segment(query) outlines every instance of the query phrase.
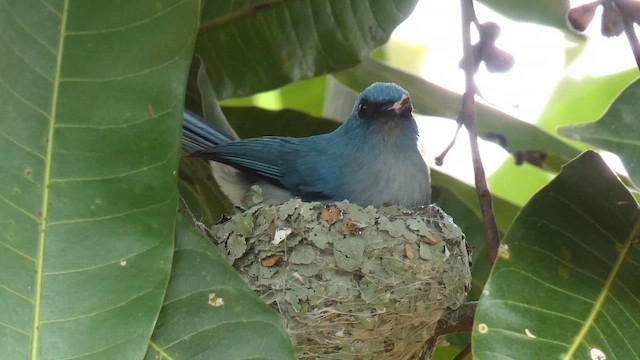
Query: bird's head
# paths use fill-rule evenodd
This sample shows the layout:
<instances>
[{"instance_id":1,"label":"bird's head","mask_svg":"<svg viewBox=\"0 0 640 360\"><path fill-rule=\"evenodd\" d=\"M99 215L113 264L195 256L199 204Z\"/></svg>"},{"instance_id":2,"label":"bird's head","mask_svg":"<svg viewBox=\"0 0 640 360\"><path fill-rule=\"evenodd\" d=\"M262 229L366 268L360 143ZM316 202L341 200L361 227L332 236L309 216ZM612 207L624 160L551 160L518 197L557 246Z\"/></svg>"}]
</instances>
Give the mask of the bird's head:
<instances>
[{"instance_id":1,"label":"bird's head","mask_svg":"<svg viewBox=\"0 0 640 360\"><path fill-rule=\"evenodd\" d=\"M412 115L412 103L408 92L394 83L374 83L364 90L357 99L351 116L345 125L368 138L378 137L388 144L413 144L417 141L418 131L417 125Z\"/></svg>"},{"instance_id":2,"label":"bird's head","mask_svg":"<svg viewBox=\"0 0 640 360\"><path fill-rule=\"evenodd\" d=\"M360 95L357 100L353 111L357 118L366 123L383 122L387 122L395 120L412 120L412 106L411 99L408 92L399 86L393 83L374 83L364 90Z\"/></svg>"}]
</instances>

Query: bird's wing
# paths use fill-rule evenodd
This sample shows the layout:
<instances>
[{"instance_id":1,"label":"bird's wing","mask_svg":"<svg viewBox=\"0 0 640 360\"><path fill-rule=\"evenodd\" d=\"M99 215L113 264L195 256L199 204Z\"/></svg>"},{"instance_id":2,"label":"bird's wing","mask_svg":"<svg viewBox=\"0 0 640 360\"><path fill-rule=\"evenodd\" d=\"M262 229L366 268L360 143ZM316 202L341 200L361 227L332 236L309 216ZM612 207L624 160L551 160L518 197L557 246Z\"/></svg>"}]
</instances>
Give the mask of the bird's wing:
<instances>
[{"instance_id":1,"label":"bird's wing","mask_svg":"<svg viewBox=\"0 0 640 360\"><path fill-rule=\"evenodd\" d=\"M313 137L305 138L273 137L262 137L235 141L198 152L195 155L230 165L237 168L260 176L290 191L294 194L309 200L331 199L337 182L337 169L334 162L327 159L326 152Z\"/></svg>"},{"instance_id":2,"label":"bird's wing","mask_svg":"<svg viewBox=\"0 0 640 360\"><path fill-rule=\"evenodd\" d=\"M190 111L186 110L183 113L183 130L182 143L185 148L193 152L200 151L213 147L220 144L224 144L232 141L231 137L218 130L204 120L198 115Z\"/></svg>"},{"instance_id":3,"label":"bird's wing","mask_svg":"<svg viewBox=\"0 0 640 360\"><path fill-rule=\"evenodd\" d=\"M242 170L262 176L270 180L280 182L284 174L279 157L282 148L288 145L285 138L275 137L265 137L263 138L256 138L239 140L220 145L195 153L194 156L204 157L219 162L227 164Z\"/></svg>"}]
</instances>

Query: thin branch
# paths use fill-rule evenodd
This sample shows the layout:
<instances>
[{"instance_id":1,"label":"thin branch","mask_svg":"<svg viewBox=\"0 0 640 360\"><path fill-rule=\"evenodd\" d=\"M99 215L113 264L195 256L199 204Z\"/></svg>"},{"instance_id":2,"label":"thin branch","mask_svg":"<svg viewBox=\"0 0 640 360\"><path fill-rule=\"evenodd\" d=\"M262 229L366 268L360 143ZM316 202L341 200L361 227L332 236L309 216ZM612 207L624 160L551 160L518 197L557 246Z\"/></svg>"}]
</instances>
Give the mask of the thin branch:
<instances>
[{"instance_id":1,"label":"thin branch","mask_svg":"<svg viewBox=\"0 0 640 360\"><path fill-rule=\"evenodd\" d=\"M473 324L476 308L477 310L477 302L469 302L461 305L458 309L448 312L440 319L434 332L434 336L439 336L458 333L471 332L473 328Z\"/></svg>"},{"instance_id":2,"label":"thin branch","mask_svg":"<svg viewBox=\"0 0 640 360\"><path fill-rule=\"evenodd\" d=\"M635 32L634 25L633 21L627 17L623 15L624 27L624 31L626 35L632 50L638 69L640 69L640 44L637 36Z\"/></svg>"},{"instance_id":3,"label":"thin branch","mask_svg":"<svg viewBox=\"0 0 640 360\"><path fill-rule=\"evenodd\" d=\"M458 353L453 359L454 360L464 360L471 352L471 344L469 344Z\"/></svg>"},{"instance_id":4,"label":"thin branch","mask_svg":"<svg viewBox=\"0 0 640 360\"><path fill-rule=\"evenodd\" d=\"M461 127L463 125L460 123L458 123L455 133L451 141L448 145L441 153L441 154L436 157L435 158L435 164L439 166L443 165L444 161L444 159L449 151L454 145Z\"/></svg>"},{"instance_id":5,"label":"thin branch","mask_svg":"<svg viewBox=\"0 0 640 360\"><path fill-rule=\"evenodd\" d=\"M472 0L461 0L462 28L463 52L463 68L465 75L465 93L463 94L462 105L460 112L458 121L466 126L468 131L472 154L475 178L475 182L483 218L484 229L490 260L493 265L496 258L500 241L495 216L493 212L491 195L487 185L486 178L480 155L478 143L478 134L476 124L475 101L475 95L477 91L477 87L474 80L474 66L473 51L471 41L471 23L477 22Z\"/></svg>"}]
</instances>

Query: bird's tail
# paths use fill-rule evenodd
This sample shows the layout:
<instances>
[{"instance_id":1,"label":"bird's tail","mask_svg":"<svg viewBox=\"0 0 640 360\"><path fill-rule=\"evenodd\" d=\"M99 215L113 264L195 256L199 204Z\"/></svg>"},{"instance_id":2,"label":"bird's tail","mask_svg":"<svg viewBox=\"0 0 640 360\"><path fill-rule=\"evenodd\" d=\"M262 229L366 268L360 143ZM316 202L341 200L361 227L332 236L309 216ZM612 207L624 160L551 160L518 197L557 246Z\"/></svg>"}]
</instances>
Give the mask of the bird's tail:
<instances>
[{"instance_id":1,"label":"bird's tail","mask_svg":"<svg viewBox=\"0 0 640 360\"><path fill-rule=\"evenodd\" d=\"M213 147L217 145L224 144L233 141L231 137L216 129L208 123L200 116L186 109L183 113L182 145L190 152L196 153Z\"/></svg>"}]
</instances>

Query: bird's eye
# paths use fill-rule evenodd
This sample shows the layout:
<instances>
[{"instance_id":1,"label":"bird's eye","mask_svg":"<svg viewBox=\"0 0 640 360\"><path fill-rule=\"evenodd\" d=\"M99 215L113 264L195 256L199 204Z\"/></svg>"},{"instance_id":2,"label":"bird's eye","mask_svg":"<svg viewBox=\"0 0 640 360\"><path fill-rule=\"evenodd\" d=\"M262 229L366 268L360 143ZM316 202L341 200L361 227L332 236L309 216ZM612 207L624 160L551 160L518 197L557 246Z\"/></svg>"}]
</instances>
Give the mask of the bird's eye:
<instances>
[{"instance_id":1,"label":"bird's eye","mask_svg":"<svg viewBox=\"0 0 640 360\"><path fill-rule=\"evenodd\" d=\"M410 104L404 109L403 110L401 114L403 116L411 115L413 108L411 104Z\"/></svg>"},{"instance_id":2,"label":"bird's eye","mask_svg":"<svg viewBox=\"0 0 640 360\"><path fill-rule=\"evenodd\" d=\"M358 107L358 116L361 118L366 118L369 108L367 104L363 102L361 102Z\"/></svg>"}]
</instances>

